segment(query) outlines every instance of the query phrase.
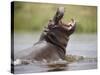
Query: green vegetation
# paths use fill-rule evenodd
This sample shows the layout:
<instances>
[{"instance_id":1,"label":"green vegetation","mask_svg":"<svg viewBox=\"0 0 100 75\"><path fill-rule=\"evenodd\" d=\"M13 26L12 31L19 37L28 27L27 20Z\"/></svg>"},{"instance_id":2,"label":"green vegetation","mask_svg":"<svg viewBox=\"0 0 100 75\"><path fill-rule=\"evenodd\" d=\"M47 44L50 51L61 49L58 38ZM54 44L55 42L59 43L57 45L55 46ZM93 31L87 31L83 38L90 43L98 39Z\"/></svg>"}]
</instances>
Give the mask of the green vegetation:
<instances>
[{"instance_id":1,"label":"green vegetation","mask_svg":"<svg viewBox=\"0 0 100 75\"><path fill-rule=\"evenodd\" d=\"M64 22L70 21L71 18L75 18L77 22L77 26L76 31L78 33L93 33L97 32L97 7L95 6L88 6L72 5L67 5L55 4L51 4L35 3L19 2L14 2L14 29L16 32L19 31L26 31L30 32L39 31L43 29L44 27L45 26L46 26L50 18L51 19L53 17L56 11L57 7L62 6L66 7L65 8L65 14L63 20L64 18Z\"/></svg>"}]
</instances>

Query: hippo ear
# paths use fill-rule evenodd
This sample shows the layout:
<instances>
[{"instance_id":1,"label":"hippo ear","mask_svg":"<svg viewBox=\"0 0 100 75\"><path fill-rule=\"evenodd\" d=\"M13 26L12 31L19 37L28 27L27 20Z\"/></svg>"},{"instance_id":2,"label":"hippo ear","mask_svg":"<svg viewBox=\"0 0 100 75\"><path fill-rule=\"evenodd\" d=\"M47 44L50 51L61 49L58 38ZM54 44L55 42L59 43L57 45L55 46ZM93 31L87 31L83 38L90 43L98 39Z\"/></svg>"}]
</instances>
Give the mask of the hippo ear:
<instances>
[{"instance_id":1,"label":"hippo ear","mask_svg":"<svg viewBox=\"0 0 100 75\"><path fill-rule=\"evenodd\" d=\"M59 7L56 12L56 13L53 18L54 23L56 26L63 17L64 13L64 7Z\"/></svg>"}]
</instances>

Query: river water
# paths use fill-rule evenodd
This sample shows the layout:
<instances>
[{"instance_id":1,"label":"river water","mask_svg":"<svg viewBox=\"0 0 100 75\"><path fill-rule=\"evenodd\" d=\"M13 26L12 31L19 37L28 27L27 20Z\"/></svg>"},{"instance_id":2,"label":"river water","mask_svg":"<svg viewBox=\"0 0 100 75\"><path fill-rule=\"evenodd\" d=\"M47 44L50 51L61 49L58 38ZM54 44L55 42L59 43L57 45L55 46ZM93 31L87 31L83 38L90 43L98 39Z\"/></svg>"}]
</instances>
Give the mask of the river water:
<instances>
[{"instance_id":1,"label":"river water","mask_svg":"<svg viewBox=\"0 0 100 75\"><path fill-rule=\"evenodd\" d=\"M76 61L67 65L65 65L67 66L63 68L65 69L55 69L51 67L49 67L45 65L37 64L35 63L27 65L18 65L14 67L14 71L16 72L13 72L17 74L22 73L27 73L42 72L58 71L62 71L77 70L81 70L96 69L97 67L97 35L95 34L74 34L70 36L70 41L69 39L68 45L66 49L66 54L72 55L81 56L85 57L86 59L78 61ZM38 41L40 34L41 33L15 33L14 36L14 54L16 54L18 52L30 47L32 47L33 44Z\"/></svg>"}]
</instances>

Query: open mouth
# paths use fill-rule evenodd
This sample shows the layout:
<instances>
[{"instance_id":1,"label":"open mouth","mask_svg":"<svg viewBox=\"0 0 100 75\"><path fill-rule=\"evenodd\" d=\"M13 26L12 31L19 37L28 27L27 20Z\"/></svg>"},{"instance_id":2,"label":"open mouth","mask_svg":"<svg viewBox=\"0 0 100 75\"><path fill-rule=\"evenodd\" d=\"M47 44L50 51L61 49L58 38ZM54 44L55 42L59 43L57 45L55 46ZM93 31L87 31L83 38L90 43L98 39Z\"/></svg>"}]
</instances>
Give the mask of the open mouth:
<instances>
[{"instance_id":1,"label":"open mouth","mask_svg":"<svg viewBox=\"0 0 100 75\"><path fill-rule=\"evenodd\" d=\"M73 29L75 29L76 23L76 21L72 18L70 22L66 23L62 22L62 20L60 20L56 25L53 20L49 20L48 27L48 29L51 29L59 27L65 29L63 30L69 31Z\"/></svg>"},{"instance_id":2,"label":"open mouth","mask_svg":"<svg viewBox=\"0 0 100 75\"><path fill-rule=\"evenodd\" d=\"M73 29L75 27L76 23L76 21L72 18L70 22L65 24L65 23L60 22L62 23L60 24L64 29L69 30Z\"/></svg>"}]
</instances>

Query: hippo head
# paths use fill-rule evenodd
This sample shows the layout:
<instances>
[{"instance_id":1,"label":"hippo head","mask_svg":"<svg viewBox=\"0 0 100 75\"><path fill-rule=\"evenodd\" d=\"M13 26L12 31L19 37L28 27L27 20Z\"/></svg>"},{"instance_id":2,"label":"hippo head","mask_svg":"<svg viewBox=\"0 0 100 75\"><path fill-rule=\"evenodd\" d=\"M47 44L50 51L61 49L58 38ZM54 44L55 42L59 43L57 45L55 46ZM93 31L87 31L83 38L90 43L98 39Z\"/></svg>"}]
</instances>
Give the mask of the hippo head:
<instances>
[{"instance_id":1,"label":"hippo head","mask_svg":"<svg viewBox=\"0 0 100 75\"><path fill-rule=\"evenodd\" d=\"M50 19L48 25L47 29L44 30L47 31L45 30L50 31L57 29L59 29L59 31L66 33L67 36L69 36L74 32L76 27L76 23L74 19L70 19L72 20L70 22L65 24L66 23L64 23L60 20L57 24L53 24L55 23L51 20Z\"/></svg>"},{"instance_id":2,"label":"hippo head","mask_svg":"<svg viewBox=\"0 0 100 75\"><path fill-rule=\"evenodd\" d=\"M44 31L46 34L48 38L54 39L54 41L57 40L60 41L57 43L60 43L64 45L65 44L66 44L68 40L70 35L74 32L76 27L76 23L74 19L70 19L72 20L70 22L66 24L64 23L60 20L58 24L57 25L52 22L54 21L51 20L49 21L48 26ZM58 41L56 41L56 42L57 42ZM65 46L66 46L67 45L65 45Z\"/></svg>"}]
</instances>

